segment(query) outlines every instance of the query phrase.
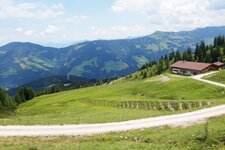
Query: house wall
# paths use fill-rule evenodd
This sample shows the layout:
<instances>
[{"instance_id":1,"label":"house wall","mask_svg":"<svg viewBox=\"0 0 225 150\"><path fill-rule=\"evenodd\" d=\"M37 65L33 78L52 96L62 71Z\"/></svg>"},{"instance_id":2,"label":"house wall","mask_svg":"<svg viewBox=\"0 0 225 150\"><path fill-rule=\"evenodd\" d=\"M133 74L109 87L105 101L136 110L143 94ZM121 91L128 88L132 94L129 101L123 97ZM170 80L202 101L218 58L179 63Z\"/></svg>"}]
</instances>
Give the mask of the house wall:
<instances>
[{"instance_id":1,"label":"house wall","mask_svg":"<svg viewBox=\"0 0 225 150\"><path fill-rule=\"evenodd\" d=\"M213 64L203 70L200 71L188 69L177 68L173 67L171 69L173 73L178 74L186 75L190 76L191 75L195 75L203 73L210 71L213 71L218 70L222 68L225 69L225 65L221 66L217 66Z\"/></svg>"},{"instance_id":2,"label":"house wall","mask_svg":"<svg viewBox=\"0 0 225 150\"><path fill-rule=\"evenodd\" d=\"M222 64L221 69L225 69L225 65L223 65Z\"/></svg>"},{"instance_id":3,"label":"house wall","mask_svg":"<svg viewBox=\"0 0 225 150\"><path fill-rule=\"evenodd\" d=\"M205 69L201 71L201 73L205 73L209 71L211 71L215 69L215 68L211 66L209 67L208 67Z\"/></svg>"},{"instance_id":4,"label":"house wall","mask_svg":"<svg viewBox=\"0 0 225 150\"><path fill-rule=\"evenodd\" d=\"M199 71L192 70L186 69L176 68L172 68L172 72L176 74L187 75L187 76L196 75L202 73Z\"/></svg>"},{"instance_id":5,"label":"house wall","mask_svg":"<svg viewBox=\"0 0 225 150\"><path fill-rule=\"evenodd\" d=\"M212 65L214 71L215 70L224 69L225 68L224 65L219 66L215 65Z\"/></svg>"}]
</instances>

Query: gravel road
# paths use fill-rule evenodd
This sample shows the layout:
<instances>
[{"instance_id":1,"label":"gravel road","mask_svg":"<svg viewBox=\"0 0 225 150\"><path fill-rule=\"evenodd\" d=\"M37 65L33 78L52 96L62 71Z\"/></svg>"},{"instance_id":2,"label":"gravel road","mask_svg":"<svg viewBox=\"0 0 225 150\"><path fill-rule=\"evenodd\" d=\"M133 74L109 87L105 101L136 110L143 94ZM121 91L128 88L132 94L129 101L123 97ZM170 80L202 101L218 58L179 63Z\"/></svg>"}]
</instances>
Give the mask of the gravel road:
<instances>
[{"instance_id":1,"label":"gravel road","mask_svg":"<svg viewBox=\"0 0 225 150\"><path fill-rule=\"evenodd\" d=\"M203 109L201 110L180 114L164 116L141 119L122 122L112 123L93 124L71 125L65 125L59 126L61 125L39 126L0 126L0 137L19 136L52 136L73 135L90 135L106 133L111 132L126 131L131 130L148 128L168 125L171 126L187 126L191 125L195 123L201 122L209 118L218 116L225 115L225 105L221 105L215 107ZM192 78L197 80L211 84L220 86L225 87L225 85L218 83L202 79L200 78L213 73L209 73L201 75L193 76Z\"/></svg>"},{"instance_id":2,"label":"gravel road","mask_svg":"<svg viewBox=\"0 0 225 150\"><path fill-rule=\"evenodd\" d=\"M129 121L114 123L95 124L71 125L65 125L61 126L57 125L47 126L0 126L0 136L2 137L17 136L51 136L74 135L91 135L112 132L125 131L129 130L140 129L155 127L168 125L171 126L188 126L193 124L194 123L202 122L206 119L217 116L224 115L225 113L225 105L220 105L220 106L204 109L193 112L186 113L182 114L171 115L158 117L155 117L143 119Z\"/></svg>"},{"instance_id":3,"label":"gravel road","mask_svg":"<svg viewBox=\"0 0 225 150\"><path fill-rule=\"evenodd\" d=\"M203 78L210 75L217 73L219 71L213 71L215 72L211 72L207 73L194 76L191 76L191 78L192 78L199 81L214 85L222 87L225 87L225 84L220 83L216 82L203 79L201 78Z\"/></svg>"}]
</instances>

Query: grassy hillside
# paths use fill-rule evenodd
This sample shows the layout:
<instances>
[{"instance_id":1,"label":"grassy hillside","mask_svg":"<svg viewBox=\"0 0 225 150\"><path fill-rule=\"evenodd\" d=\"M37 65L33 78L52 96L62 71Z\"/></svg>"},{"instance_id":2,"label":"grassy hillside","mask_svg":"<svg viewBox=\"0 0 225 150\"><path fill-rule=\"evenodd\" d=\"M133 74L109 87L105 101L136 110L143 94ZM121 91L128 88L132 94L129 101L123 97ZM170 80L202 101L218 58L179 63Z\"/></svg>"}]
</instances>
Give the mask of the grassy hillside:
<instances>
[{"instance_id":1,"label":"grassy hillside","mask_svg":"<svg viewBox=\"0 0 225 150\"><path fill-rule=\"evenodd\" d=\"M0 119L0 124L6 125L7 124L60 124L93 123L108 122L121 121L159 115L177 113L214 105L213 104L223 103L225 89L215 86L210 85L190 79L190 78L181 77L169 74L162 75L164 76L159 76L144 80L137 79L132 81L125 81L124 79L120 79L112 84L103 86L93 87L70 91L38 97L30 101L19 106L16 115L5 119Z\"/></svg>"},{"instance_id":2,"label":"grassy hillside","mask_svg":"<svg viewBox=\"0 0 225 150\"><path fill-rule=\"evenodd\" d=\"M225 70L220 70L218 73L211 75L205 78L206 79L217 82L225 84Z\"/></svg>"},{"instance_id":3,"label":"grassy hillside","mask_svg":"<svg viewBox=\"0 0 225 150\"><path fill-rule=\"evenodd\" d=\"M0 138L0 149L18 149L16 150L32 149L34 150L39 149L52 150L50 149L59 150L65 149L70 150L90 149L95 150L112 150L116 149L121 150L128 150L132 149L136 150L157 149L183 149L181 150L192 149L196 150L203 149L224 149L225 143L225 116L224 116L208 120L208 138L204 139L205 133L205 123L196 125L189 127L183 128L179 127L177 128L163 127L141 130L132 131L126 132L112 133L90 137L73 136L69 137L40 137L30 138L26 137L18 138Z\"/></svg>"},{"instance_id":4,"label":"grassy hillside","mask_svg":"<svg viewBox=\"0 0 225 150\"><path fill-rule=\"evenodd\" d=\"M136 71L142 66L150 60L157 60L172 50L178 50L182 52L190 47L194 48L196 43L200 42L203 38L207 43L212 43L214 37L225 33L225 27L216 27L200 28L192 31L178 32L156 32L150 35L132 39L110 40L106 40L88 41L63 48L56 48L46 47L31 43L26 43L14 42L0 47L0 86L5 88L10 89L41 78L50 76L61 75L72 75L87 78L104 78L127 75Z\"/></svg>"}]
</instances>

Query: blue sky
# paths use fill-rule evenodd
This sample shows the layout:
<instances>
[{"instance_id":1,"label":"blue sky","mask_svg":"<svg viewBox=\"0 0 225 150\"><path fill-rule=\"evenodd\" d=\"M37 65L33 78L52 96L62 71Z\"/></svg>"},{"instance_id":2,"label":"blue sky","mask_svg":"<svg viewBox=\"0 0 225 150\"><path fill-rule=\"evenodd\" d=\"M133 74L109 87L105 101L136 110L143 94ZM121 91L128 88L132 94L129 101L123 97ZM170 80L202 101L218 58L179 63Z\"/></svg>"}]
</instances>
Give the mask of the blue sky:
<instances>
[{"instance_id":1,"label":"blue sky","mask_svg":"<svg viewBox=\"0 0 225 150\"><path fill-rule=\"evenodd\" d=\"M171 31L190 30L198 27L213 26L218 26L225 25L225 5L224 0L156 0L78 0L38 0L0 0L0 45L15 41L27 41L41 44L56 43L65 44L83 40L108 39L113 39L139 36L146 35L158 30L165 31Z\"/></svg>"}]
</instances>

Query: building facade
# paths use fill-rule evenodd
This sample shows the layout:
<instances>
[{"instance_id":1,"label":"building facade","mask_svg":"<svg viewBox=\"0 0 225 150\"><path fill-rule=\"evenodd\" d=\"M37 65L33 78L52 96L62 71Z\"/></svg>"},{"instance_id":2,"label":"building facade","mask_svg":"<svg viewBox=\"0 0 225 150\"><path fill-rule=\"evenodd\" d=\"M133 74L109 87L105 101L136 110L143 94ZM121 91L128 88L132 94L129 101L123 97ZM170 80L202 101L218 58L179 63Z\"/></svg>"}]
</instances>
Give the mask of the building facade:
<instances>
[{"instance_id":1,"label":"building facade","mask_svg":"<svg viewBox=\"0 0 225 150\"><path fill-rule=\"evenodd\" d=\"M225 65L224 64L219 62L213 63L214 64L208 63L195 62L183 61L179 61L175 63L170 66L173 73L177 74L186 75L188 76L201 74L209 71L217 70L221 68L223 68L221 67Z\"/></svg>"}]
</instances>

